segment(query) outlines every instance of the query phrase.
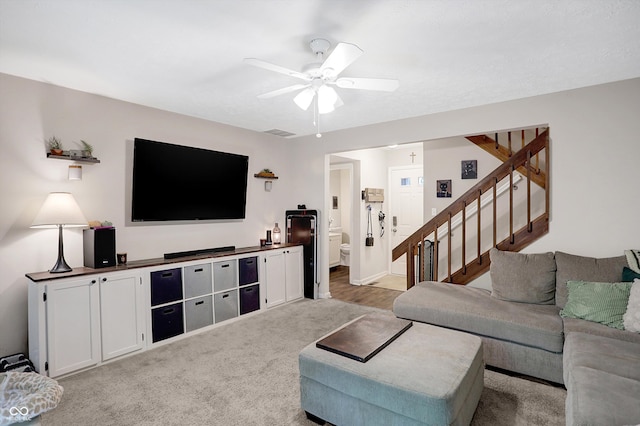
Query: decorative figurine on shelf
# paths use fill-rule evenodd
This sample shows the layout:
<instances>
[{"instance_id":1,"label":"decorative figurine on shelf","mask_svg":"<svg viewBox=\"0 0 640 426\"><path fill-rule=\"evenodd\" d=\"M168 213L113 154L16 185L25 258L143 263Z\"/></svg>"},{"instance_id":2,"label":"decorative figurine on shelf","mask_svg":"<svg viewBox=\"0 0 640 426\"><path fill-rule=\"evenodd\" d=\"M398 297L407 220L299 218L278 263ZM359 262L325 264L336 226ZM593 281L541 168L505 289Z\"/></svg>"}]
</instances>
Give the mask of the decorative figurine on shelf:
<instances>
[{"instance_id":1,"label":"decorative figurine on shelf","mask_svg":"<svg viewBox=\"0 0 640 426\"><path fill-rule=\"evenodd\" d=\"M275 226L272 233L273 240L273 244L280 244L281 242L281 231L278 225L278 223L275 223Z\"/></svg>"}]
</instances>

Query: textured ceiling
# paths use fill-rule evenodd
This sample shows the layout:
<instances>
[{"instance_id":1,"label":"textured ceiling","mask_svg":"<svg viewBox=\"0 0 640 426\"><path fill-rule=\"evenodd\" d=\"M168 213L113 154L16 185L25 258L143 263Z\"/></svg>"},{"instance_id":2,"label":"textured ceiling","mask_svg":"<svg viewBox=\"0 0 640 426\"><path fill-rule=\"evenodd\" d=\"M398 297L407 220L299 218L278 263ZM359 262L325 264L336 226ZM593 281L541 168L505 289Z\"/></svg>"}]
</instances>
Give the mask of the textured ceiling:
<instances>
[{"instance_id":1,"label":"textured ceiling","mask_svg":"<svg viewBox=\"0 0 640 426\"><path fill-rule=\"evenodd\" d=\"M392 93L338 89L345 105L321 118L321 128L324 132L553 92L636 77L640 77L640 0L625 0L305 0L0 0L0 72L259 131L279 129L299 135L315 134L311 111L302 111L292 102L295 92L262 101L255 96L299 82L295 78L242 64L243 57L254 57L296 70L315 60L307 43L317 37L357 44L365 53L340 76L399 79L401 87Z\"/></svg>"}]
</instances>

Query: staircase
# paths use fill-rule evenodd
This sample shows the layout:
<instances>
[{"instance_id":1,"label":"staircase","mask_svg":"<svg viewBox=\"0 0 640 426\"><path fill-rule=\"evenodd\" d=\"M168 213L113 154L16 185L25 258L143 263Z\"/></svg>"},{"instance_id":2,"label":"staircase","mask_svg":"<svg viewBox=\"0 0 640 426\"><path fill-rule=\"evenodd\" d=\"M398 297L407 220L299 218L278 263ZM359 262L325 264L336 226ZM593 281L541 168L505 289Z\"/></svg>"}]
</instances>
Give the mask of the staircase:
<instances>
[{"instance_id":1,"label":"staircase","mask_svg":"<svg viewBox=\"0 0 640 426\"><path fill-rule=\"evenodd\" d=\"M485 135L467 137L467 139L501 159L504 163L497 168L392 250L392 261L406 255L407 275L407 288L414 286L416 282L430 280L461 284L467 284L490 269L489 250L493 247L507 251L519 251L548 232L549 210L549 130L540 131L536 128L534 139L517 151L513 151L510 132L507 146L498 143L498 135L493 139Z\"/></svg>"}]
</instances>

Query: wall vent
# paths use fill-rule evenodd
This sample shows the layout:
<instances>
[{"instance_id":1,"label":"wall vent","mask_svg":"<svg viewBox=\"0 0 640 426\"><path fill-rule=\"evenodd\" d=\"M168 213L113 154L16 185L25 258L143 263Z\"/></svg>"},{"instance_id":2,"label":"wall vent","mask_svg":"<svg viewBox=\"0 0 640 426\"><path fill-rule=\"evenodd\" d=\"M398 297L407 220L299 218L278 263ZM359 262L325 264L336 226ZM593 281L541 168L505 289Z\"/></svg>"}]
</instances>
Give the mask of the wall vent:
<instances>
[{"instance_id":1,"label":"wall vent","mask_svg":"<svg viewBox=\"0 0 640 426\"><path fill-rule=\"evenodd\" d=\"M288 137L295 136L295 134L293 133L278 129L273 129L263 132L266 133L271 134L276 136L285 137L285 138Z\"/></svg>"}]
</instances>

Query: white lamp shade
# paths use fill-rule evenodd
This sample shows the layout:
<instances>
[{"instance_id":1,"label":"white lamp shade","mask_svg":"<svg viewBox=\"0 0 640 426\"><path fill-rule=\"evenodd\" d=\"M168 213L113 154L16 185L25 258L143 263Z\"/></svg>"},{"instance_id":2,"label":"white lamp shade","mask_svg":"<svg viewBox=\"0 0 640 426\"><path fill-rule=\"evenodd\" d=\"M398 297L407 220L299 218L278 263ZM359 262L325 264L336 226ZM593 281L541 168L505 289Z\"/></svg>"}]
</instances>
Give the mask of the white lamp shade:
<instances>
[{"instance_id":1,"label":"white lamp shade","mask_svg":"<svg viewBox=\"0 0 640 426\"><path fill-rule=\"evenodd\" d=\"M87 221L76 201L71 193L57 192L49 194L33 222L31 228L50 227L54 227L59 225L63 225L69 227L87 226Z\"/></svg>"}]
</instances>

